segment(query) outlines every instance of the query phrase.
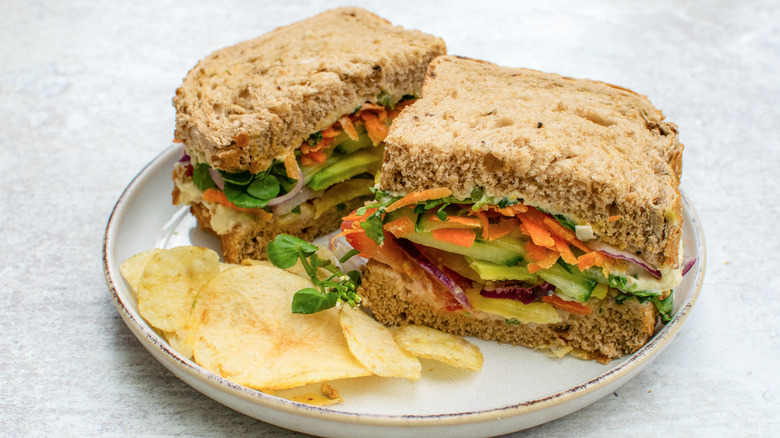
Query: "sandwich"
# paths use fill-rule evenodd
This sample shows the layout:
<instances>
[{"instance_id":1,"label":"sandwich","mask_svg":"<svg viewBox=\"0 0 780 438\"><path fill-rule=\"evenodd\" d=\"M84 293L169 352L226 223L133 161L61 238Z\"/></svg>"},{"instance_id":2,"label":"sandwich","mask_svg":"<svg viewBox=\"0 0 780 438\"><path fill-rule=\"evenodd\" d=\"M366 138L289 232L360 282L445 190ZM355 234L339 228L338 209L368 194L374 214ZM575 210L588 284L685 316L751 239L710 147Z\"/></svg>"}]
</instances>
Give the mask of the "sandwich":
<instances>
[{"instance_id":1,"label":"sandwich","mask_svg":"<svg viewBox=\"0 0 780 438\"><path fill-rule=\"evenodd\" d=\"M342 235L367 260L359 292L365 305L380 322L392 325L419 324L456 334L543 349L558 356L568 354L604 362L634 352L649 340L657 326L671 318L673 291L692 262L684 259L681 239L682 209L679 189L682 149L677 130L646 97L615 85L444 55L430 63L421 97L395 120L385 141L385 157L373 200L344 218Z\"/></svg>"},{"instance_id":2,"label":"sandwich","mask_svg":"<svg viewBox=\"0 0 780 438\"><path fill-rule=\"evenodd\" d=\"M264 258L266 243L281 232L309 240L338 229L342 216L368 200L383 156L383 140L393 118L420 93L428 62L447 51L442 40L422 32L400 28L360 8L346 7L328 11L245 42L216 51L198 63L185 77L173 100L176 111L175 141L183 145L182 158L173 171L173 204L189 205L201 228L219 236L225 262Z\"/></svg>"}]
</instances>

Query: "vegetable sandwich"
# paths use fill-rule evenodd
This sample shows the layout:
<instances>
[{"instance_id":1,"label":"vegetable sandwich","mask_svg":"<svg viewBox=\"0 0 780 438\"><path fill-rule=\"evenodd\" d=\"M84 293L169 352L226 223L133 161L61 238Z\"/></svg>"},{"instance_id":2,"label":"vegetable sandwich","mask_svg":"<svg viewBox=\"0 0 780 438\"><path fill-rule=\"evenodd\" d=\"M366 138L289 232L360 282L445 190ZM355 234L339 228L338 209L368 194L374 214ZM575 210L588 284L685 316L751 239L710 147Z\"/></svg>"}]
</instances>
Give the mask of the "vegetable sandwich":
<instances>
[{"instance_id":1,"label":"vegetable sandwich","mask_svg":"<svg viewBox=\"0 0 780 438\"><path fill-rule=\"evenodd\" d=\"M618 86L445 55L430 63L421 97L398 116L385 140L385 158L373 200L344 218L342 234L367 259L359 294L378 321L388 324L420 324L461 335L527 346L604 362L636 351L649 340L657 326L671 317L673 291L694 261L684 258L681 240L682 206L679 185L683 145L678 141L677 128L643 96Z\"/></svg>"},{"instance_id":2,"label":"vegetable sandwich","mask_svg":"<svg viewBox=\"0 0 780 438\"><path fill-rule=\"evenodd\" d=\"M331 10L216 52L203 59L187 75L173 100L176 111L175 141L183 144L184 155L174 170L173 204L189 205L201 228L220 236L224 259L228 262L264 258L266 244L277 234L284 233L310 240L338 229L342 216L368 200L383 157L383 142L391 121L401 109L419 95L429 61L447 51L442 40L422 32L402 29L364 10L350 7Z\"/></svg>"}]
</instances>

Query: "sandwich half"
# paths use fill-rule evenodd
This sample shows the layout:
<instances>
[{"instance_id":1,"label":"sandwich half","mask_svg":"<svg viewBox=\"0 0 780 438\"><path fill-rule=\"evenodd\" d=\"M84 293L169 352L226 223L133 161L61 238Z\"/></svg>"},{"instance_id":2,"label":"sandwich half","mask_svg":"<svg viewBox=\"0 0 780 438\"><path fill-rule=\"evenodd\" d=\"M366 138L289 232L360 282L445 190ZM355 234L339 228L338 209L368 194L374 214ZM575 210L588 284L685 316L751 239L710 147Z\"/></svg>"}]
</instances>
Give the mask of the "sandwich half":
<instances>
[{"instance_id":1,"label":"sandwich half","mask_svg":"<svg viewBox=\"0 0 780 438\"><path fill-rule=\"evenodd\" d=\"M398 27L364 10L350 7L331 10L231 47L218 50L199 62L187 75L173 100L176 111L175 141L183 144L184 156L173 172L173 203L189 205L201 228L220 236L224 259L228 262L264 258L266 243L282 232L309 240L337 229L343 215L370 199L369 189L381 164L384 140L390 122L402 108L419 95L429 61L447 51L441 39L419 32Z\"/></svg>"},{"instance_id":2,"label":"sandwich half","mask_svg":"<svg viewBox=\"0 0 780 438\"><path fill-rule=\"evenodd\" d=\"M341 229L352 246L368 258L359 293L377 319L386 324L422 324L452 333L549 350L559 356L568 353L605 362L637 350L651 338L658 323L671 317L672 290L680 283L685 267L681 239L682 214L679 187L682 149L676 129L643 95L609 84L443 55L430 64L421 97L398 117L385 140L385 157L374 200L346 217Z\"/></svg>"}]
</instances>

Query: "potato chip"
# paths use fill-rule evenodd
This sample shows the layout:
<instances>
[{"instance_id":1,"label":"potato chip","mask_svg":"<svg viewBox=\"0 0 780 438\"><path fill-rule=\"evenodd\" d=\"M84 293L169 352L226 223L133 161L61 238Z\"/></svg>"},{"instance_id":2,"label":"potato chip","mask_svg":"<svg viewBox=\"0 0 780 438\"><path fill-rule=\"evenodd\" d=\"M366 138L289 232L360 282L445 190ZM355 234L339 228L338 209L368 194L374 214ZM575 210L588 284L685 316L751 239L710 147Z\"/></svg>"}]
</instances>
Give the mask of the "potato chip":
<instances>
[{"instance_id":1,"label":"potato chip","mask_svg":"<svg viewBox=\"0 0 780 438\"><path fill-rule=\"evenodd\" d=\"M134 255L123 262L120 267L120 272L130 286L133 291L137 293L139 281L149 260L161 250L159 249L152 249Z\"/></svg>"},{"instance_id":2,"label":"potato chip","mask_svg":"<svg viewBox=\"0 0 780 438\"><path fill-rule=\"evenodd\" d=\"M154 327L162 331L175 333L179 335L185 324L194 299L201 286L220 272L219 255L211 249L196 247L177 247L167 250L162 250L153 255L147 264L138 283L138 310L142 317Z\"/></svg>"},{"instance_id":3,"label":"potato chip","mask_svg":"<svg viewBox=\"0 0 780 438\"><path fill-rule=\"evenodd\" d=\"M178 333L174 332L169 332L163 331L162 334L172 348L183 356L188 359L192 359L192 352L191 348L187 334L188 332L186 328L184 330L180 330Z\"/></svg>"},{"instance_id":4,"label":"potato chip","mask_svg":"<svg viewBox=\"0 0 780 438\"><path fill-rule=\"evenodd\" d=\"M352 308L348 306L343 306L340 311L340 322L350 350L360 363L374 374L385 377L402 377L412 379L419 379L421 372L421 364L415 357L400 348L394 339L392 331L375 320L359 308Z\"/></svg>"},{"instance_id":5,"label":"potato chip","mask_svg":"<svg viewBox=\"0 0 780 438\"><path fill-rule=\"evenodd\" d=\"M239 384L261 390L280 390L328 380L371 375L351 354L339 324L338 314L335 308L308 315L294 314L290 311L293 294L302 288L312 287L311 281L267 265L259 264L228 269L207 282L198 293L188 322L195 361L205 368Z\"/></svg>"},{"instance_id":6,"label":"potato chip","mask_svg":"<svg viewBox=\"0 0 780 438\"><path fill-rule=\"evenodd\" d=\"M478 347L458 336L449 334L427 327L412 325L405 325L394 330L394 338L403 349L416 356L435 360L458 367L476 371L481 369L483 362L483 357Z\"/></svg>"}]
</instances>

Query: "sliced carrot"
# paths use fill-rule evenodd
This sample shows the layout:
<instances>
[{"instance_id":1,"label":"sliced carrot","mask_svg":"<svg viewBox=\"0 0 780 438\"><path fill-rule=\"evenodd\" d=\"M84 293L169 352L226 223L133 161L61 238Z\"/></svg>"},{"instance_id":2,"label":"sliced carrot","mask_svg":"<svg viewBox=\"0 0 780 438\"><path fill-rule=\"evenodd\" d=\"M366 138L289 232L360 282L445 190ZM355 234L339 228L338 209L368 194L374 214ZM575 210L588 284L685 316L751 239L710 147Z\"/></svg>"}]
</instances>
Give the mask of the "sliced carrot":
<instances>
[{"instance_id":1,"label":"sliced carrot","mask_svg":"<svg viewBox=\"0 0 780 438\"><path fill-rule=\"evenodd\" d=\"M430 200L442 198L451 195L452 191L447 188L436 188L434 189L429 189L407 195L388 206L385 211L389 213L400 208L413 204Z\"/></svg>"},{"instance_id":2,"label":"sliced carrot","mask_svg":"<svg viewBox=\"0 0 780 438\"><path fill-rule=\"evenodd\" d=\"M389 222L384 225L384 229L389 232L398 237L412 233L415 231L415 225L412 221L410 217L404 216Z\"/></svg>"},{"instance_id":3,"label":"sliced carrot","mask_svg":"<svg viewBox=\"0 0 780 438\"><path fill-rule=\"evenodd\" d=\"M490 227L489 234L486 240L494 240L508 235L518 227L519 222L515 219L507 219L501 218L497 224L490 224L489 227Z\"/></svg>"},{"instance_id":4,"label":"sliced carrot","mask_svg":"<svg viewBox=\"0 0 780 438\"><path fill-rule=\"evenodd\" d=\"M285 158L284 162L286 173L289 178L298 179L300 176L299 169L297 165L295 154L291 152Z\"/></svg>"},{"instance_id":5,"label":"sliced carrot","mask_svg":"<svg viewBox=\"0 0 780 438\"><path fill-rule=\"evenodd\" d=\"M608 218L609 222L614 222L622 218L622 215L613 215L615 216L611 216Z\"/></svg>"},{"instance_id":6,"label":"sliced carrot","mask_svg":"<svg viewBox=\"0 0 780 438\"><path fill-rule=\"evenodd\" d=\"M555 243L549 231L526 213L519 213L517 216L523 224L529 235L535 244L545 247L554 247Z\"/></svg>"},{"instance_id":7,"label":"sliced carrot","mask_svg":"<svg viewBox=\"0 0 780 438\"><path fill-rule=\"evenodd\" d=\"M226 207L237 211L250 213L255 215L266 221L270 221L273 217L272 214L262 209L254 208L245 208L239 207L227 199L226 195L221 190L210 188L205 191L202 196L203 200L210 202L217 203Z\"/></svg>"},{"instance_id":8,"label":"sliced carrot","mask_svg":"<svg viewBox=\"0 0 780 438\"><path fill-rule=\"evenodd\" d=\"M443 242L446 242L465 247L472 247L476 237L476 233L474 230L466 228L442 228L432 230L432 237L436 240Z\"/></svg>"},{"instance_id":9,"label":"sliced carrot","mask_svg":"<svg viewBox=\"0 0 780 438\"><path fill-rule=\"evenodd\" d=\"M338 119L338 123L342 126L341 127L351 140L357 141L359 138L357 131L349 115L345 115Z\"/></svg>"},{"instance_id":10,"label":"sliced carrot","mask_svg":"<svg viewBox=\"0 0 780 438\"><path fill-rule=\"evenodd\" d=\"M578 267L582 272L594 266L603 266L604 262L606 258L602 253L596 251L592 251L588 253L583 255L578 258Z\"/></svg>"},{"instance_id":11,"label":"sliced carrot","mask_svg":"<svg viewBox=\"0 0 780 438\"><path fill-rule=\"evenodd\" d=\"M575 314L586 315L591 313L590 307L585 304L572 301L568 301L561 298L555 295L548 296L543 296L542 299L543 302L550 304L558 308L569 312Z\"/></svg>"},{"instance_id":12,"label":"sliced carrot","mask_svg":"<svg viewBox=\"0 0 780 438\"><path fill-rule=\"evenodd\" d=\"M378 119L376 115L366 112L362 112L361 117L364 121L367 132L372 141L374 147L384 140L388 133L388 127Z\"/></svg>"}]
</instances>

